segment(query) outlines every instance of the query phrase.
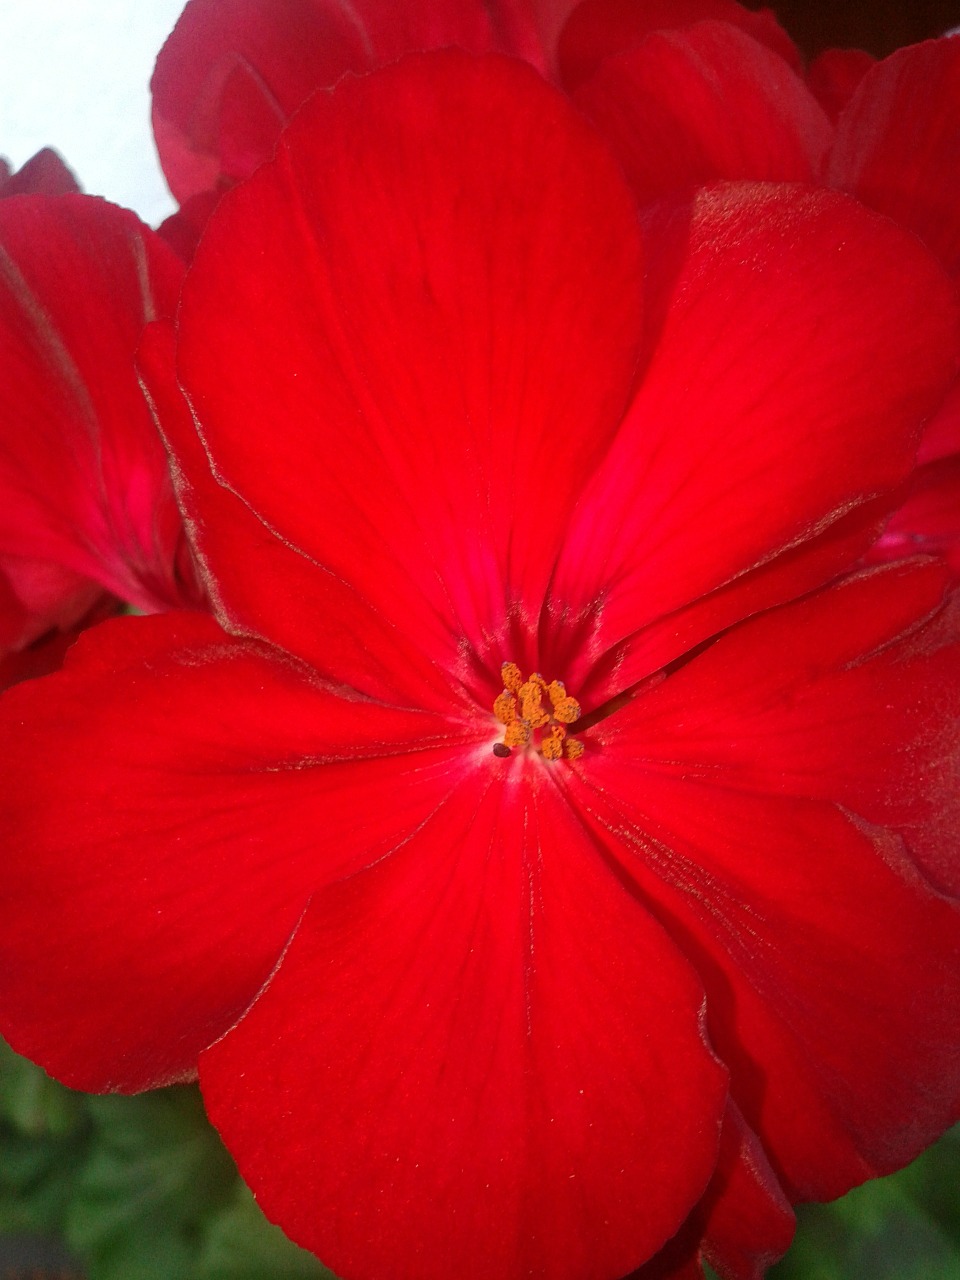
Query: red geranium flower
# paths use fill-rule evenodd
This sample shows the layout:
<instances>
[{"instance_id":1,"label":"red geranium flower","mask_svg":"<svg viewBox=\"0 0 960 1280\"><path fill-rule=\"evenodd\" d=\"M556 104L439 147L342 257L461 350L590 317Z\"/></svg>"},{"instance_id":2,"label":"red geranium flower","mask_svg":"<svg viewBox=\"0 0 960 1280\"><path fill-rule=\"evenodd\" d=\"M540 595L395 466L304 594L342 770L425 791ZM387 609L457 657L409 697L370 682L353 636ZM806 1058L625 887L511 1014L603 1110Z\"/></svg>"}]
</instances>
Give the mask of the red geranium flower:
<instances>
[{"instance_id":1,"label":"red geranium flower","mask_svg":"<svg viewBox=\"0 0 960 1280\"><path fill-rule=\"evenodd\" d=\"M192 604L199 597L168 470L167 458L137 378L133 358L145 323L173 312L184 270L176 257L134 214L85 195L17 195L0 201L0 506L0 656L16 652L51 631L68 632L92 610L100 617L110 597L146 611Z\"/></svg>"},{"instance_id":2,"label":"red geranium flower","mask_svg":"<svg viewBox=\"0 0 960 1280\"><path fill-rule=\"evenodd\" d=\"M790 187L724 186L654 212L642 237L633 200L605 146L563 98L519 62L446 53L409 59L314 98L287 130L275 160L222 200L185 282L177 328L152 327L143 356L218 619L181 613L109 622L79 640L61 673L5 694L1 735L8 859L0 911L0 1025L15 1046L79 1088L137 1090L198 1073L209 1112L268 1214L347 1278L619 1277L653 1256L657 1275L696 1274L705 1255L727 1276L754 1277L790 1238L788 1199L829 1196L909 1159L960 1112L960 921L957 910L958 628L936 563L870 570L825 587L863 553L913 463L919 425L956 371L957 313L950 285L915 240L842 195Z\"/></svg>"}]
</instances>

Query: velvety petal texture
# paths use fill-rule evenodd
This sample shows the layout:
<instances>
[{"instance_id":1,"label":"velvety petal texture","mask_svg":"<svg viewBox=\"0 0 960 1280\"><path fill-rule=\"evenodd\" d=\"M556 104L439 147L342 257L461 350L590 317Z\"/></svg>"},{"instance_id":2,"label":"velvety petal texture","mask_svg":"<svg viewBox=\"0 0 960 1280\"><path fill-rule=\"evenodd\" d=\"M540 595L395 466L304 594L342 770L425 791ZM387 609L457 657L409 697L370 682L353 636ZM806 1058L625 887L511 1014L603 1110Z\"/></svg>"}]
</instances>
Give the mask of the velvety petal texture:
<instances>
[{"instance_id":1,"label":"velvety petal texture","mask_svg":"<svg viewBox=\"0 0 960 1280\"><path fill-rule=\"evenodd\" d=\"M132 360L144 323L173 309L182 274L180 263L155 234L130 213L87 196L22 196L0 200L0 443L0 567L25 615L16 644L26 643L51 627L70 625L86 612L97 592L107 592L148 611L197 598L163 450L138 383Z\"/></svg>"}]
</instances>

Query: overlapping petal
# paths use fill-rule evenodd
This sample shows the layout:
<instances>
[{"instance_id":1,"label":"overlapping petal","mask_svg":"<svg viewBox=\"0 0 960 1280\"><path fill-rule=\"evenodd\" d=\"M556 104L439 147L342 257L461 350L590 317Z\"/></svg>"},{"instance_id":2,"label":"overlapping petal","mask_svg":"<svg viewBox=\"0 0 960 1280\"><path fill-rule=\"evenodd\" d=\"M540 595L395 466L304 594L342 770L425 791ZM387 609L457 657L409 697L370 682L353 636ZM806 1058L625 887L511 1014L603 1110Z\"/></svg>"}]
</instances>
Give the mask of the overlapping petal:
<instances>
[{"instance_id":1,"label":"overlapping petal","mask_svg":"<svg viewBox=\"0 0 960 1280\"><path fill-rule=\"evenodd\" d=\"M83 576L49 561L9 555L0 558L0 655L16 652L35 641L49 631L66 632L98 602L109 598L99 586Z\"/></svg>"},{"instance_id":2,"label":"overlapping petal","mask_svg":"<svg viewBox=\"0 0 960 1280\"><path fill-rule=\"evenodd\" d=\"M702 1190L716 1159L726 1080L700 1035L700 988L666 936L627 891L568 809L547 770L520 760L475 774L393 858L316 896L278 970L249 1013L201 1059L200 1076L208 1110L266 1211L342 1275L390 1275L398 1280L486 1280L490 1276L607 1277L624 1274L671 1235Z\"/></svg>"},{"instance_id":3,"label":"overlapping petal","mask_svg":"<svg viewBox=\"0 0 960 1280\"><path fill-rule=\"evenodd\" d=\"M29 614L30 639L52 626L69 624L90 607L89 597L66 606L95 587L148 610L192 599L192 586L164 451L137 382L133 358L144 322L173 310L183 268L166 246L132 214L89 197L69 195L61 197L20 196L0 201L0 557L0 565ZM64 583L59 599L46 589L57 575Z\"/></svg>"},{"instance_id":4,"label":"overlapping petal","mask_svg":"<svg viewBox=\"0 0 960 1280\"><path fill-rule=\"evenodd\" d=\"M29 642L25 641L27 630L5 632L0 640L0 649L12 646L0 659L0 691L22 681L48 674L59 669L67 650L83 630L121 612L123 608L122 603L109 595L93 592L91 605L87 612L77 615L71 606L69 617L76 619L71 623L65 617L58 626ZM0 576L0 607L5 621L24 620L26 614L22 602L13 594L4 578Z\"/></svg>"},{"instance_id":5,"label":"overlapping petal","mask_svg":"<svg viewBox=\"0 0 960 1280\"><path fill-rule=\"evenodd\" d=\"M557 28L567 6L552 0L531 4L523 0L404 0L364 0L355 6L338 0L190 0L161 52L152 79L154 131L161 160L170 187L181 203L202 192L221 188L248 175L271 155L284 123L315 89L332 86L346 73L367 71L413 51L454 46L473 52L498 51L517 54L543 67L545 56L541 34Z\"/></svg>"},{"instance_id":6,"label":"overlapping petal","mask_svg":"<svg viewBox=\"0 0 960 1280\"><path fill-rule=\"evenodd\" d=\"M624 53L603 59L597 71L575 90L574 99L614 147L641 203L719 179L749 179L771 181L814 181L833 135L829 121L798 75L778 54L729 23L710 21L675 30L655 32Z\"/></svg>"},{"instance_id":7,"label":"overlapping petal","mask_svg":"<svg viewBox=\"0 0 960 1280\"><path fill-rule=\"evenodd\" d=\"M724 1116L717 1166L705 1196L676 1236L651 1261L640 1268L629 1280L703 1280L703 1261L709 1261L720 1275L731 1280L763 1280L768 1268L782 1256L792 1240L795 1218L757 1137L747 1125L735 1103L728 1099Z\"/></svg>"},{"instance_id":8,"label":"overlapping petal","mask_svg":"<svg viewBox=\"0 0 960 1280\"><path fill-rule=\"evenodd\" d=\"M595 73L605 59L633 49L654 32L679 30L703 21L721 22L741 30L776 53L794 68L800 67L800 55L787 33L778 23L771 9L751 10L733 0L584 0L573 11L561 34L558 58L562 83L571 91Z\"/></svg>"},{"instance_id":9,"label":"overlapping petal","mask_svg":"<svg viewBox=\"0 0 960 1280\"><path fill-rule=\"evenodd\" d=\"M916 468L911 480L906 497L885 527L883 535L871 549L871 560L901 559L918 554L941 555L955 574L960 574L960 454Z\"/></svg>"},{"instance_id":10,"label":"overlapping petal","mask_svg":"<svg viewBox=\"0 0 960 1280\"><path fill-rule=\"evenodd\" d=\"M697 965L707 989L710 1036L732 1071L732 1093L792 1198L831 1198L855 1182L904 1164L959 1114L960 1078L956 1048L960 1027L960 910L937 889L957 874L955 801L958 749L953 729L960 711L958 628L953 614L938 611L944 571L931 564L869 574L734 629L657 686L597 725L569 795L635 879L639 896L650 904Z\"/></svg>"},{"instance_id":11,"label":"overlapping petal","mask_svg":"<svg viewBox=\"0 0 960 1280\"><path fill-rule=\"evenodd\" d=\"M869 53L857 48L831 48L824 51L810 62L806 78L808 86L831 120L835 122L840 114L845 109L864 76L877 61Z\"/></svg>"},{"instance_id":12,"label":"overlapping petal","mask_svg":"<svg viewBox=\"0 0 960 1280\"><path fill-rule=\"evenodd\" d=\"M410 642L465 680L463 645L483 653L518 613L534 628L567 514L615 431L632 386L642 329L640 240L633 203L609 153L563 98L520 63L448 53L408 60L312 101L288 130L276 160L222 202L185 285L179 320L177 366L219 483L235 492L274 537L279 577L294 553L313 566L311 608L295 648L326 670L328 644L337 647L336 677L369 688L362 650L369 625L403 681ZM211 561L227 611L244 558L238 529L236 549ZM351 659L337 633L350 636L358 657ZM259 585L239 586L247 601Z\"/></svg>"},{"instance_id":13,"label":"overlapping petal","mask_svg":"<svg viewBox=\"0 0 960 1280\"><path fill-rule=\"evenodd\" d=\"M81 638L58 675L13 689L4 696L0 746L5 783L0 807L5 835L4 888L0 913L0 1026L11 1043L78 1088L134 1090L191 1075L199 1052L235 1021L270 974L315 888L370 863L407 841L459 780L475 749L489 755L490 727L335 698L291 658L252 642L233 640L203 614L171 613L154 618L116 620Z\"/></svg>"},{"instance_id":14,"label":"overlapping petal","mask_svg":"<svg viewBox=\"0 0 960 1280\"><path fill-rule=\"evenodd\" d=\"M648 312L656 317L652 354L627 417L603 464L584 487L551 583L551 598L575 616L580 609L598 617L598 647L607 648L722 585L739 581L750 597L750 572L788 549L801 546L903 480L912 468L921 423L942 398L957 363L956 302L948 281L912 237L843 197L824 191L739 184L704 190L685 211L670 206L650 224L651 260L658 265L649 277ZM645 652L643 669L622 668L622 680L637 679L676 657L676 651Z\"/></svg>"},{"instance_id":15,"label":"overlapping petal","mask_svg":"<svg viewBox=\"0 0 960 1280\"><path fill-rule=\"evenodd\" d=\"M960 171L960 43L955 39L940 39L902 49L877 64L865 74L838 122L836 140L831 154L828 175L831 184L855 194L862 201L914 231L928 245L954 277L960 272L960 201L956 174Z\"/></svg>"},{"instance_id":16,"label":"overlapping petal","mask_svg":"<svg viewBox=\"0 0 960 1280\"><path fill-rule=\"evenodd\" d=\"M885 646L938 604L943 585L943 566L928 563L924 569L906 565L824 596L818 607L807 606L807 633L800 632L789 612L771 614L754 632L754 643L768 645L771 653L790 652L796 667L790 680L776 663L756 671L748 644L724 648L726 704L716 698L684 714L687 732L705 735L726 761L725 786L733 775L760 792L834 801L874 825L898 830L923 871L943 892L960 893L960 876L950 831L960 828L960 797L955 720L960 704L953 702L951 615L944 616L945 634L929 625L867 664L859 656ZM766 731L772 743L760 759L753 744Z\"/></svg>"}]
</instances>

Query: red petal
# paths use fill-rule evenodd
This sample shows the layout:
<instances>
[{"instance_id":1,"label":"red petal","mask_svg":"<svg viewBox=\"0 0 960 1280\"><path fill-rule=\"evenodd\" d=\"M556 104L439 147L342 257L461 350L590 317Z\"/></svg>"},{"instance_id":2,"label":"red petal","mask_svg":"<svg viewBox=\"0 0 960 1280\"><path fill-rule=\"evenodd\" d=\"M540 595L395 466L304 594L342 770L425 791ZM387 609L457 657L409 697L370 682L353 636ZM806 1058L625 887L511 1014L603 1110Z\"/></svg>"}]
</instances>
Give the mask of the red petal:
<instances>
[{"instance_id":1,"label":"red petal","mask_svg":"<svg viewBox=\"0 0 960 1280\"><path fill-rule=\"evenodd\" d=\"M859 565L883 533L891 500L887 497L855 508L826 529L824 533L781 554L694 601L660 617L606 655L604 663L598 667L599 682L586 664L586 678L581 681L579 670L569 666L569 680L579 691L585 710L591 710L639 682L645 680L741 620L799 597Z\"/></svg>"},{"instance_id":2,"label":"red petal","mask_svg":"<svg viewBox=\"0 0 960 1280\"><path fill-rule=\"evenodd\" d=\"M615 430L633 380L640 332L641 269L635 207L610 155L566 101L523 64L446 52L407 60L314 99L288 129L276 161L222 200L184 287L177 366L220 481L237 492L266 526L316 565L311 643L321 646L328 626L360 602L403 640L456 671L466 638L478 649L518 614L536 619L568 512Z\"/></svg>"},{"instance_id":3,"label":"red petal","mask_svg":"<svg viewBox=\"0 0 960 1280\"><path fill-rule=\"evenodd\" d=\"M206 190L187 200L179 210L164 220L157 229L158 234L164 239L185 263L189 264L194 256L199 239L212 212L219 201L221 193L215 190Z\"/></svg>"},{"instance_id":4,"label":"red petal","mask_svg":"<svg viewBox=\"0 0 960 1280\"><path fill-rule=\"evenodd\" d=\"M951 703L952 634L927 629L919 652L906 646L848 670L862 654L886 643L939 605L945 576L940 565L928 564L921 570L914 565L851 580L843 592L828 593L806 609L825 633L803 637L788 630L795 625L790 611L776 611L754 625L752 645L766 643L772 653L790 652L798 665L792 677L797 688L786 694L780 669L767 663L763 676L754 669L754 650L745 639L739 651L729 642L725 658L730 703L721 710L716 696L703 716L684 713L688 732L708 732L712 750L722 748L731 767L750 770L751 786L759 790L836 801L875 824L899 829L926 872L946 892L960 891L960 868L952 862L952 846L941 842L953 814L960 831L960 800L951 763L955 747L952 721L938 728L949 707L960 716L960 703ZM732 719L745 720L748 712L757 716L741 740L732 737ZM762 727L772 740L761 760L753 755L754 739ZM785 732L783 700L789 700L791 733ZM805 690L801 684L815 669L819 681ZM824 725L833 722L830 733L820 737ZM843 706L843 720L837 725L838 706ZM678 697L684 682L673 682ZM832 667L840 674L827 678Z\"/></svg>"},{"instance_id":5,"label":"red petal","mask_svg":"<svg viewBox=\"0 0 960 1280\"><path fill-rule=\"evenodd\" d=\"M794 1235L795 1218L758 1138L747 1125L735 1104L728 1100L722 1131L718 1168L698 1211L703 1220L704 1256L721 1275L743 1280L762 1280L770 1266L786 1252Z\"/></svg>"},{"instance_id":6,"label":"red petal","mask_svg":"<svg viewBox=\"0 0 960 1280\"><path fill-rule=\"evenodd\" d=\"M763 676L755 670L755 650L744 642L741 650L727 649L726 670L731 703L722 708L715 697L707 720L685 713L686 729L709 731L712 748L721 749L738 778L748 769L752 789L836 801L875 825L898 829L926 874L945 892L960 893L960 870L949 835L951 825L960 832L960 809L954 720L943 721L949 709L960 718L960 707L951 677L952 633L924 632L923 648L916 652L905 645L868 665L846 668L939 605L944 576L941 566L929 563L921 572L914 565L852 581L843 592L822 596L818 613L811 604L808 610L825 634L795 635L790 612L777 612L755 626L753 646L764 640L772 653L791 651L797 664L794 689L787 695L779 668L767 664ZM772 740L761 759L754 756L754 740L762 728ZM734 717L745 724L748 713L755 716L741 740L733 738L731 728ZM815 663L819 678L815 686L802 688ZM790 733L784 721L784 701L789 701ZM827 678L828 660L840 674ZM741 666L732 666L735 652Z\"/></svg>"},{"instance_id":7,"label":"red petal","mask_svg":"<svg viewBox=\"0 0 960 1280\"><path fill-rule=\"evenodd\" d=\"M882 537L871 550L871 560L877 561L903 558L918 554L939 554L946 559L955 575L960 575L960 455L947 459L940 459L918 468L911 478L906 497L888 523Z\"/></svg>"},{"instance_id":8,"label":"red petal","mask_svg":"<svg viewBox=\"0 0 960 1280\"><path fill-rule=\"evenodd\" d=\"M106 623L81 637L61 673L6 692L0 722L5 843L4 893L0 902L0 1026L10 1043L77 1088L135 1090L185 1077L195 1068L198 1053L235 1021L267 978L315 887L381 858L427 820L476 756L489 759L490 726L462 724L333 697L301 666L260 645L232 639L202 615L174 614Z\"/></svg>"},{"instance_id":9,"label":"red petal","mask_svg":"<svg viewBox=\"0 0 960 1280\"><path fill-rule=\"evenodd\" d=\"M732 1092L793 1199L835 1197L856 1181L901 1166L960 1115L960 912L922 877L958 881L958 751L955 728L960 712L960 626L947 615L923 622L941 594L942 572L929 566L869 574L735 629L590 732L574 794L698 967L708 992L708 1024L712 1040L732 1070Z\"/></svg>"},{"instance_id":10,"label":"red petal","mask_svg":"<svg viewBox=\"0 0 960 1280\"><path fill-rule=\"evenodd\" d=\"M621 1276L664 1242L699 1195L715 1161L725 1082L699 1032L700 990L661 932L618 882L564 804L546 771L533 769L484 786L479 777L466 783L395 858L316 896L277 972L247 1016L201 1058L201 1084L210 1114L267 1214L341 1274L441 1280L534 1275L553 1279Z\"/></svg>"},{"instance_id":11,"label":"red petal","mask_svg":"<svg viewBox=\"0 0 960 1280\"><path fill-rule=\"evenodd\" d=\"M65 631L75 626L104 594L98 586L87 578L64 569L54 563L4 555L0 560L0 655L20 649L36 640L50 630Z\"/></svg>"},{"instance_id":12,"label":"red petal","mask_svg":"<svg viewBox=\"0 0 960 1280\"><path fill-rule=\"evenodd\" d=\"M778 55L726 22L702 22L679 31L654 33L626 53L603 60L595 74L577 88L574 99L614 147L641 203L719 179L753 179L775 181L813 181L833 134L828 119L796 73Z\"/></svg>"},{"instance_id":13,"label":"red petal","mask_svg":"<svg viewBox=\"0 0 960 1280\"><path fill-rule=\"evenodd\" d=\"M607 458L584 490L550 587L557 609L594 611L601 649L817 535L861 503L901 482L912 468L920 424L942 398L956 363L956 303L946 280L910 235L831 193L745 185L714 188L697 196L692 207L661 223L651 256L663 278L652 280L652 305L659 338L633 404Z\"/></svg>"},{"instance_id":14,"label":"red petal","mask_svg":"<svg viewBox=\"0 0 960 1280\"><path fill-rule=\"evenodd\" d=\"M132 359L145 321L173 309L183 267L161 241L132 214L87 196L22 196L0 201L0 350L6 372L0 390L0 557L49 562L57 572L83 577L142 609L153 609L191 600L190 587L177 577L182 525L173 500L164 449L155 431L136 378ZM38 619L39 631L59 620L49 613Z\"/></svg>"},{"instance_id":15,"label":"red petal","mask_svg":"<svg viewBox=\"0 0 960 1280\"><path fill-rule=\"evenodd\" d=\"M596 72L602 60L633 48L653 32L680 29L702 21L718 21L734 26L771 49L796 69L801 63L799 52L770 9L751 11L733 0L584 0L573 12L562 33L559 50L559 63L562 81L568 89L573 89Z\"/></svg>"},{"instance_id":16,"label":"red petal","mask_svg":"<svg viewBox=\"0 0 960 1280\"><path fill-rule=\"evenodd\" d=\"M122 609L121 603L108 595L97 595L90 610L78 618L68 630L48 632L25 647L0 657L0 691L20 682L52 673L62 666L66 652L83 630L119 613ZM4 578L0 573L0 608L6 618L8 608L7 587Z\"/></svg>"},{"instance_id":17,"label":"red petal","mask_svg":"<svg viewBox=\"0 0 960 1280\"><path fill-rule=\"evenodd\" d=\"M154 130L164 171L174 193L182 203L197 193L248 175L271 155L282 125L315 89L333 85L346 73L370 70L415 50L456 46L475 52L500 50L543 62L535 19L556 26L550 3L533 7L518 0L505 0L492 4L477 0L366 0L353 7L334 0L190 0L159 56L152 81ZM245 109L238 111L237 91L241 91Z\"/></svg>"},{"instance_id":18,"label":"red petal","mask_svg":"<svg viewBox=\"0 0 960 1280\"><path fill-rule=\"evenodd\" d=\"M926 424L918 453L918 462L922 464L960 453L960 379L953 384L940 408L930 421Z\"/></svg>"},{"instance_id":19,"label":"red petal","mask_svg":"<svg viewBox=\"0 0 960 1280\"><path fill-rule=\"evenodd\" d=\"M832 48L822 52L811 62L807 70L807 82L811 91L821 104L831 120L835 121L847 105L866 73L875 65L876 59L864 50Z\"/></svg>"},{"instance_id":20,"label":"red petal","mask_svg":"<svg viewBox=\"0 0 960 1280\"><path fill-rule=\"evenodd\" d=\"M793 1238L795 1219L757 1137L747 1126L734 1102L728 1101L723 1123L718 1164L707 1192L680 1232L651 1262L640 1268L630 1280L703 1280L702 1261L707 1260L725 1280L763 1280L768 1268L782 1256Z\"/></svg>"},{"instance_id":21,"label":"red petal","mask_svg":"<svg viewBox=\"0 0 960 1280\"><path fill-rule=\"evenodd\" d=\"M80 191L75 176L57 152L50 148L43 148L33 156L15 173L0 177L0 198L23 194L59 195Z\"/></svg>"},{"instance_id":22,"label":"red petal","mask_svg":"<svg viewBox=\"0 0 960 1280\"><path fill-rule=\"evenodd\" d=\"M829 181L914 231L938 256L953 276L960 272L960 202L957 185L960 160L960 44L956 39L941 39L899 50L868 72L838 122L837 137L829 167Z\"/></svg>"},{"instance_id":23,"label":"red petal","mask_svg":"<svg viewBox=\"0 0 960 1280\"><path fill-rule=\"evenodd\" d=\"M361 596L342 583L330 583L316 564L271 532L243 501L215 479L186 401L175 382L173 326L159 321L146 329L137 360L161 429L177 461L173 474L178 501L186 516L200 577L217 619L232 634L262 638L299 657L337 683L350 683L383 701L448 711L459 702L457 686L450 674L423 652L416 633L386 624ZM327 608L317 609L326 591ZM335 608L328 602L335 592Z\"/></svg>"}]
</instances>

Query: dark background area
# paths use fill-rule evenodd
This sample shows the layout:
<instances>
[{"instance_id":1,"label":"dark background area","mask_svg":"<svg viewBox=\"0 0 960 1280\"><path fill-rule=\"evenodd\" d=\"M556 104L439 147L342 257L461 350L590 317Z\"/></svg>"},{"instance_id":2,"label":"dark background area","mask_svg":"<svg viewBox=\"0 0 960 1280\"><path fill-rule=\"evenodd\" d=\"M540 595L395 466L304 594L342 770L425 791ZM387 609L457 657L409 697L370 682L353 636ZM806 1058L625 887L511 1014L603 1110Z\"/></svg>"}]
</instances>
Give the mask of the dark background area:
<instances>
[{"instance_id":1,"label":"dark background area","mask_svg":"<svg viewBox=\"0 0 960 1280\"><path fill-rule=\"evenodd\" d=\"M899 46L942 34L947 29L960 25L960 0L819 0L764 0L764 5L774 9L781 22L805 52L812 55L830 46L863 48L877 56L885 56ZM765 7L753 2L750 7Z\"/></svg>"}]
</instances>

